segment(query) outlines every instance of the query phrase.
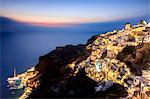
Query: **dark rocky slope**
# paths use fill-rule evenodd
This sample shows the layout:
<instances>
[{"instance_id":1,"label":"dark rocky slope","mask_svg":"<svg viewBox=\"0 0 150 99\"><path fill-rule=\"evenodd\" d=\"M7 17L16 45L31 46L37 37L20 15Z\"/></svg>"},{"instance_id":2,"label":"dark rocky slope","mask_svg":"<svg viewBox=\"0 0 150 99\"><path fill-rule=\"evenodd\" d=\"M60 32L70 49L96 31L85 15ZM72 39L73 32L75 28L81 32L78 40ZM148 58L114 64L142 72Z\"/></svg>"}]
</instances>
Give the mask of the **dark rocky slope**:
<instances>
[{"instance_id":1,"label":"dark rocky slope","mask_svg":"<svg viewBox=\"0 0 150 99\"><path fill-rule=\"evenodd\" d=\"M76 65L77 64L85 59L91 54L91 50L87 50L85 46L93 42L97 37L98 36L92 36L88 41L86 45L79 45L75 46L71 45L68 45L64 47L57 47L56 49L49 53L39 58L39 62L36 66L36 70L42 73L41 79L41 83L39 87L28 97L31 98L96 98L101 97L105 98L106 96L115 98L118 97L123 97L127 96L127 92L125 88L121 85L119 84L115 84L107 90L103 92L101 92L95 93L95 87L97 86L97 82L86 76L85 69L83 68L75 75L77 76L69 75L74 73L74 69L73 71L72 69L67 67L67 64L71 63L75 61L76 61ZM112 94L116 94L114 96L110 95Z\"/></svg>"}]
</instances>

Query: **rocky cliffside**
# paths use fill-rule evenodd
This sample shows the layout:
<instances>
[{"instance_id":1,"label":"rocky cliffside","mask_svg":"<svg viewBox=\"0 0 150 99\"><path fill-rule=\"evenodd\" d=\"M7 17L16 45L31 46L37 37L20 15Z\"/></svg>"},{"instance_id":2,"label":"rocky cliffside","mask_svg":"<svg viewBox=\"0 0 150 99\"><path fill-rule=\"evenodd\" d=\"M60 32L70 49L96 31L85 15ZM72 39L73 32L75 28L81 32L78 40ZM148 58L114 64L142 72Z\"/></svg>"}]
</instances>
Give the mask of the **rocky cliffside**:
<instances>
[{"instance_id":1,"label":"rocky cliffside","mask_svg":"<svg viewBox=\"0 0 150 99\"><path fill-rule=\"evenodd\" d=\"M35 67L35 71L38 72L36 77L29 79L26 83L26 89L29 88L31 93L29 95L26 90L23 95L19 98L80 98L117 98L124 97L128 98L139 97L150 97L150 77L146 75L150 75L150 28L145 21L141 21L138 25L132 26L130 24L126 24L124 29L120 30L115 30L112 32L108 32L104 34L94 36L88 40L87 44L74 46L72 45L67 45L64 47L58 47L54 50L47 54L39 58L39 63ZM33 85L32 84L38 81L38 83Z\"/></svg>"}]
</instances>

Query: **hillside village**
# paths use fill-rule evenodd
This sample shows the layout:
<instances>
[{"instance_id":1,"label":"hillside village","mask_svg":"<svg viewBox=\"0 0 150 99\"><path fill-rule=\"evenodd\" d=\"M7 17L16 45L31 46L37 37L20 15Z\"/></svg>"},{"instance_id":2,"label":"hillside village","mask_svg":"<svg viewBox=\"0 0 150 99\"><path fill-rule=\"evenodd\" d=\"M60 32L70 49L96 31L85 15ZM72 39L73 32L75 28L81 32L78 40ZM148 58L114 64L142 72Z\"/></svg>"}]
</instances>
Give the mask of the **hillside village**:
<instances>
[{"instance_id":1,"label":"hillside village","mask_svg":"<svg viewBox=\"0 0 150 99\"><path fill-rule=\"evenodd\" d=\"M71 89L67 87L66 87L71 78L75 76L76 80L79 74L83 69L85 72L85 76L91 79L97 84L93 87L95 90L94 94L96 93L103 92L107 91L109 88L115 84L118 84L124 87L128 94L125 96L119 96L116 94L112 94L108 93L105 97L117 97L137 99L146 99L150 98L150 26L144 21L140 21L137 25L131 26L131 24L127 23L124 28L125 29L119 30L115 30L111 32L108 32L104 34L97 35L93 41L85 46L85 50L90 51L90 53L87 57L82 59L80 62L78 58L73 58L71 62L66 63L64 63L68 65L63 65L61 66L65 66L60 69L64 75L59 75L55 78L59 78L56 80L51 73L49 73L50 70L53 71L53 68L59 68L48 66L48 65L53 63L46 62L49 61L54 61L49 59L48 60L49 56L47 54L46 59L41 58L41 60L34 70L30 70L32 71L28 70L27 72L20 74L16 75L21 79L22 86L23 84L25 87L24 93L20 96L20 99L22 99L32 97L33 91L34 90L38 89L39 86L44 86L41 84L45 83L45 85L51 84L52 83L54 78L58 83L60 87L56 87L56 88L51 85L49 89L51 93L55 93L57 97L57 93L61 94L61 90L59 93L59 91L61 88L67 92L66 96L72 94L70 95L75 94L74 88L70 91L73 93L71 93L67 91ZM45 81L47 81L48 78L51 82L44 82ZM38 91L40 95L40 93L42 89L39 89ZM56 64L60 62L59 61L57 62L56 60ZM62 50L63 48L58 49ZM65 72L65 71L69 71L70 72ZM48 70L48 68L52 68L50 69ZM44 83L40 83L41 81ZM33 94L33 98L35 98L34 96ZM73 82L75 81L70 80ZM47 76L42 76L45 75ZM91 80L89 81L92 82ZM86 85L89 86L91 85ZM101 96L96 96L99 97Z\"/></svg>"},{"instance_id":2,"label":"hillside village","mask_svg":"<svg viewBox=\"0 0 150 99\"><path fill-rule=\"evenodd\" d=\"M85 67L86 72L88 77L89 77L98 82L101 82L97 88L96 86L96 90L100 90L98 91L109 89L106 87L107 88L103 87L106 86L113 85L110 83L118 83L122 85L127 88L128 94L129 92L128 98L131 98L136 97L140 99L145 99L149 97L150 93L150 51L150 41L150 28L145 21L141 21L138 25L132 26L130 24L126 24L124 29L120 30L114 30L113 32L109 32L105 34L99 35L95 41L87 46L87 49L91 49L92 51L91 55L85 60L79 64L81 67ZM137 46L142 45L145 44L147 49L147 52L148 56L147 60L149 60L147 64L148 66L147 70L142 70L142 74L141 75L133 74L130 70L129 66L120 60L120 56L119 58L118 55L124 49L130 46ZM140 52L139 54L135 54L140 57ZM137 71L135 68L135 72L140 72L138 71ZM129 51L131 50L133 49L129 49Z\"/></svg>"}]
</instances>

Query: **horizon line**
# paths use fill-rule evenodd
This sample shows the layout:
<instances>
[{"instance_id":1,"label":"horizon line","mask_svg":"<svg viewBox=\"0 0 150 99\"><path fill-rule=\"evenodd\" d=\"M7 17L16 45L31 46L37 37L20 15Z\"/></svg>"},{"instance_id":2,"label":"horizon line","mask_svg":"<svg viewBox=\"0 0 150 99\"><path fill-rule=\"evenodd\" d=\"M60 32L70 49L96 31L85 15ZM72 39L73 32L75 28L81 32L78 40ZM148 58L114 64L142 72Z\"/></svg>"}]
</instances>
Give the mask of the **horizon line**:
<instances>
[{"instance_id":1,"label":"horizon line","mask_svg":"<svg viewBox=\"0 0 150 99\"><path fill-rule=\"evenodd\" d=\"M42 22L32 22L24 21L13 18L6 16L0 15L0 18L7 18L14 21L23 23L31 25L41 26L50 27L55 27L66 26L70 25L68 26L73 25L79 25L84 24L88 24L92 23L90 24L95 23L104 23L111 22L120 21L124 21L128 19L130 20L131 19L141 17L146 17L144 16L139 16L135 17L125 18L113 20L101 21L97 21L83 22L68 22L70 23L66 22L52 23L50 23L46 22L48 23ZM149 23L148 20L149 22L149 18L146 20L144 20L148 22L146 23Z\"/></svg>"}]
</instances>

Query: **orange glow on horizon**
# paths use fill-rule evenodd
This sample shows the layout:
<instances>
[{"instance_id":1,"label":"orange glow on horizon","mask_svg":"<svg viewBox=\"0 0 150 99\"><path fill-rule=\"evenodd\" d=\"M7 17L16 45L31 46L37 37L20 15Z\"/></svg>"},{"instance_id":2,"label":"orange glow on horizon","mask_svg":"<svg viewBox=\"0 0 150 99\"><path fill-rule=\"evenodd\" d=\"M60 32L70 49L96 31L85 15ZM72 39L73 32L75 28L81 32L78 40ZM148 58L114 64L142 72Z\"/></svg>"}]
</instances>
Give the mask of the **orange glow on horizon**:
<instances>
[{"instance_id":1,"label":"orange glow on horizon","mask_svg":"<svg viewBox=\"0 0 150 99\"><path fill-rule=\"evenodd\" d=\"M41 23L42 24L75 24L82 23L97 22L105 22L110 20L103 18L90 18L76 17L54 17L56 18L52 17L38 16L28 16L18 15L14 15L10 14L12 15L4 15L2 16L7 17L13 19L17 21L28 23L32 23L37 24Z\"/></svg>"},{"instance_id":2,"label":"orange glow on horizon","mask_svg":"<svg viewBox=\"0 0 150 99\"><path fill-rule=\"evenodd\" d=\"M27 23L33 25L46 26L51 27L55 26L54 27L67 25L80 24L84 23L99 22L105 22L114 21L121 20L118 18L114 18L110 19L97 17L98 18L91 18L75 17L55 17L57 18L51 17L39 16L25 15L17 14L19 15L10 14L10 12L8 16L8 14L6 15L1 15L3 16L17 21Z\"/></svg>"}]
</instances>

